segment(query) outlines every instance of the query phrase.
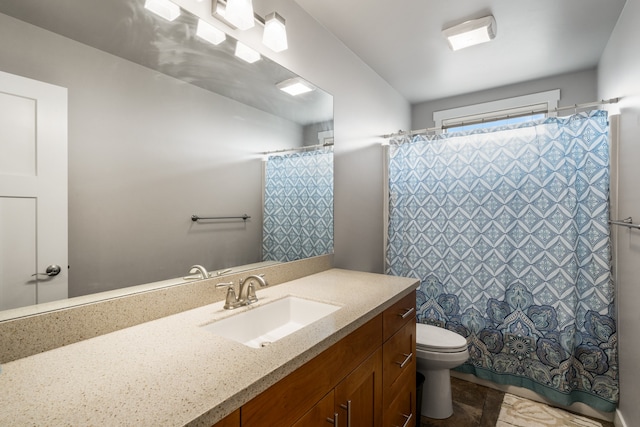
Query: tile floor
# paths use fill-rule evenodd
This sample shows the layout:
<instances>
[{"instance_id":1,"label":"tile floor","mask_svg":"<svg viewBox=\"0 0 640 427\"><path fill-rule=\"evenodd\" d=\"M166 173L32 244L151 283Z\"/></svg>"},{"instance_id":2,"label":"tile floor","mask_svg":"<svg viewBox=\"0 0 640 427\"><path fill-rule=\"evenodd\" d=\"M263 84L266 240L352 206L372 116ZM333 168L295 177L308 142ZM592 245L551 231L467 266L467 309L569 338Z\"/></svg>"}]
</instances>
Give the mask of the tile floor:
<instances>
[{"instance_id":1,"label":"tile floor","mask_svg":"<svg viewBox=\"0 0 640 427\"><path fill-rule=\"evenodd\" d=\"M422 417L421 422L421 427L487 427L506 426L513 427L544 426L548 424L534 420L518 421L513 418L513 404L510 394L506 399L509 411L510 418L505 421L506 410L503 413L500 422L502 404L505 399L505 393L455 378L451 378L453 406L454 413L450 418L443 420L438 420ZM613 423L597 420L595 426L602 425L602 427L613 427ZM584 424L571 424L564 420L561 424L556 423L548 425L557 425L570 426ZM523 401L533 404L534 403L523 398ZM533 405L523 405L529 408ZM526 414L525 418L531 414Z\"/></svg>"}]
</instances>

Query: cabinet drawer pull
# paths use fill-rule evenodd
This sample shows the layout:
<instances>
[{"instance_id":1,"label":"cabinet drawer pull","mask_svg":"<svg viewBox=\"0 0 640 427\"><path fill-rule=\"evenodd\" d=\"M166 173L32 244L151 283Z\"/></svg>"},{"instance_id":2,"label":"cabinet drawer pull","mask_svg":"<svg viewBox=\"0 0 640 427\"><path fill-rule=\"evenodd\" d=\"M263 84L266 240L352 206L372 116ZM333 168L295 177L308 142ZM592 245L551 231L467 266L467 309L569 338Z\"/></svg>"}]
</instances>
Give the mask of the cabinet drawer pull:
<instances>
[{"instance_id":1,"label":"cabinet drawer pull","mask_svg":"<svg viewBox=\"0 0 640 427\"><path fill-rule=\"evenodd\" d=\"M411 359L413 355L413 353L406 354L404 352L403 355L405 358L403 362L394 362L400 366L400 368L404 368L406 365Z\"/></svg>"},{"instance_id":2,"label":"cabinet drawer pull","mask_svg":"<svg viewBox=\"0 0 640 427\"><path fill-rule=\"evenodd\" d=\"M338 413L334 413L334 417L333 419L328 417L326 419L327 422L332 424L336 427L338 427Z\"/></svg>"},{"instance_id":3,"label":"cabinet drawer pull","mask_svg":"<svg viewBox=\"0 0 640 427\"><path fill-rule=\"evenodd\" d=\"M409 423L412 418L413 414L412 413L408 415L402 414L401 415L405 418L406 418L405 422L402 427L406 427L410 424Z\"/></svg>"},{"instance_id":4,"label":"cabinet drawer pull","mask_svg":"<svg viewBox=\"0 0 640 427\"><path fill-rule=\"evenodd\" d=\"M415 308L413 307L412 307L408 309L404 309L407 311L403 314L398 314L402 319L406 319L409 316L414 312L415 312Z\"/></svg>"},{"instance_id":5,"label":"cabinet drawer pull","mask_svg":"<svg viewBox=\"0 0 640 427\"><path fill-rule=\"evenodd\" d=\"M348 400L346 406L345 404L341 404L340 407L345 410L347 411L347 427L351 427L351 415L352 401L350 400Z\"/></svg>"}]
</instances>

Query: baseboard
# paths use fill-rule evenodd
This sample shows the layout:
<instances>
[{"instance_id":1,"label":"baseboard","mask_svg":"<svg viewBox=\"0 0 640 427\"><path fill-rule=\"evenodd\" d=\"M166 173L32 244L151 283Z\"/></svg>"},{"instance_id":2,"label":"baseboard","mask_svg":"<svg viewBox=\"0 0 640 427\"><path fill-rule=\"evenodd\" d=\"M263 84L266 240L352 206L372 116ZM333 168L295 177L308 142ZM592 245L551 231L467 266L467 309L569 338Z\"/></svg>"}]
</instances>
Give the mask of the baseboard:
<instances>
[{"instance_id":1,"label":"baseboard","mask_svg":"<svg viewBox=\"0 0 640 427\"><path fill-rule=\"evenodd\" d=\"M615 415L614 421L614 426L617 427L628 427L622 416L622 415L619 410L616 410Z\"/></svg>"},{"instance_id":2,"label":"baseboard","mask_svg":"<svg viewBox=\"0 0 640 427\"><path fill-rule=\"evenodd\" d=\"M499 384L476 377L475 375L462 373L451 370L451 376L457 378L507 393L538 402L546 404L576 413L582 415L610 422L614 422L615 427L627 427L617 410L615 414L596 410L583 403L578 403L568 406L560 405L551 401L540 395L528 389L516 386ZM614 416L616 419L620 418L621 425L615 424Z\"/></svg>"}]
</instances>

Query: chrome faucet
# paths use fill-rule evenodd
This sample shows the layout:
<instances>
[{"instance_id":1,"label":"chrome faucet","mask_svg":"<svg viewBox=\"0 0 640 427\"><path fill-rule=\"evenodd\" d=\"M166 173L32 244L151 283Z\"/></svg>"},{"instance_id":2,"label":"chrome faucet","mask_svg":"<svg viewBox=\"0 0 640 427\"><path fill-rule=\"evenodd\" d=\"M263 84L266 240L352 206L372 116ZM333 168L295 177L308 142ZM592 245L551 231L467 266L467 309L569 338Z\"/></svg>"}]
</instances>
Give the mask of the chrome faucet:
<instances>
[{"instance_id":1,"label":"chrome faucet","mask_svg":"<svg viewBox=\"0 0 640 427\"><path fill-rule=\"evenodd\" d=\"M260 287L265 287L269 285L264 278L264 274L260 275L251 275L239 280L239 290L237 295L235 291L233 282L216 284L216 287L226 287L227 291L224 309L233 309L250 304L259 300L258 299L255 291L254 280L259 283Z\"/></svg>"},{"instance_id":2,"label":"chrome faucet","mask_svg":"<svg viewBox=\"0 0 640 427\"><path fill-rule=\"evenodd\" d=\"M192 274L192 276L188 276L183 278L186 280L191 280L196 279L196 280L209 278L209 274L205 268L203 266L199 265L193 265L190 269L188 274Z\"/></svg>"}]
</instances>

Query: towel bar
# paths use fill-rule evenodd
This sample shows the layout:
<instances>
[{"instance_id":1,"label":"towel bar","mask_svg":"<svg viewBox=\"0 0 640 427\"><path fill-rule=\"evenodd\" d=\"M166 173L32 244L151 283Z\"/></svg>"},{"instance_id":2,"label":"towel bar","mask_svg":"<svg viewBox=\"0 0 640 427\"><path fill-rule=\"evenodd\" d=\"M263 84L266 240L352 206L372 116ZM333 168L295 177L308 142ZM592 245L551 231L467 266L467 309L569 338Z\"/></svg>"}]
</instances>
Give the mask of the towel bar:
<instances>
[{"instance_id":1,"label":"towel bar","mask_svg":"<svg viewBox=\"0 0 640 427\"><path fill-rule=\"evenodd\" d=\"M633 224L633 220L632 217L630 217L620 220L609 220L609 223L612 225L624 226L630 228L636 229L640 229L640 224Z\"/></svg>"},{"instance_id":2,"label":"towel bar","mask_svg":"<svg viewBox=\"0 0 640 427\"><path fill-rule=\"evenodd\" d=\"M246 215L248 214L244 214L241 216L223 216L205 217L201 217L197 215L193 215L191 216L191 220L195 222L199 220L210 220L231 219L241 219L245 221L251 218L251 216Z\"/></svg>"}]
</instances>

